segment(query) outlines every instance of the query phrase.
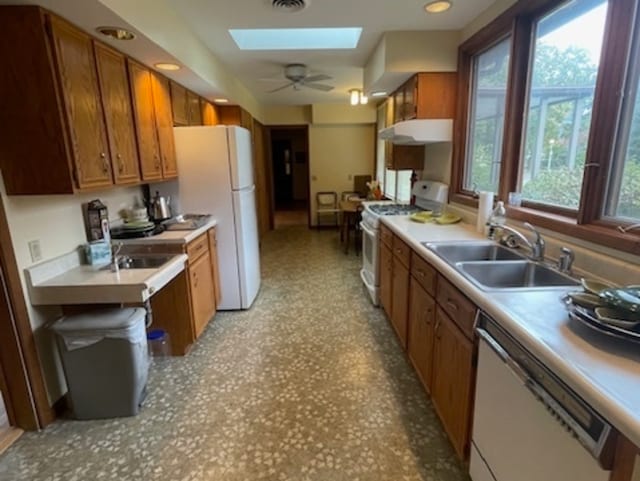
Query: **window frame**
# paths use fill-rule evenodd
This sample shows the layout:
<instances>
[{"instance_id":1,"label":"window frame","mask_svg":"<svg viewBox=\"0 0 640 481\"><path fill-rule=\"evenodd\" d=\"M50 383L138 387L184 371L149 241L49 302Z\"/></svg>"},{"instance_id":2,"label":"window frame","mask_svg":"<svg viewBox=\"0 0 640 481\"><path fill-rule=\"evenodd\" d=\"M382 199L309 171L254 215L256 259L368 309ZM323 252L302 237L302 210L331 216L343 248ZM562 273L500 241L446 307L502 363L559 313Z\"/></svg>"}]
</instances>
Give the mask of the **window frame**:
<instances>
[{"instance_id":1,"label":"window frame","mask_svg":"<svg viewBox=\"0 0 640 481\"><path fill-rule=\"evenodd\" d=\"M621 233L616 227L625 222L621 219L606 218L604 213L610 174L613 166L624 96L619 94L627 89L628 67L633 41L634 20L638 17L640 0L609 0L600 62L594 95L593 108L579 209L575 210L529 202L520 207L507 206L508 217L529 222L541 227L635 254L640 254L640 244L637 232ZM509 192L518 190L524 137L524 117L528 93L535 22L568 0L520 0L459 46L458 67L458 101L452 171L452 188L451 200L469 206L478 207L472 192L463 190L473 56L511 34L511 50L500 177L497 198L507 199Z\"/></svg>"}]
</instances>

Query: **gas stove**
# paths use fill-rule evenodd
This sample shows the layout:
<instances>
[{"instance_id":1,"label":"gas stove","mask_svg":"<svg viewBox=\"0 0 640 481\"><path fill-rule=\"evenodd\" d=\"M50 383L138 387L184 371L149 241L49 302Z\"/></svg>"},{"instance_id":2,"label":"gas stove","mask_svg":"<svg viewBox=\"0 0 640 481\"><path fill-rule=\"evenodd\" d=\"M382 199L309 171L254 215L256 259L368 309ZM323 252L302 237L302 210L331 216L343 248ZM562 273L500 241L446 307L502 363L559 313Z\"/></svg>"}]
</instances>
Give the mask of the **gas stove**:
<instances>
[{"instance_id":1,"label":"gas stove","mask_svg":"<svg viewBox=\"0 0 640 481\"><path fill-rule=\"evenodd\" d=\"M372 213L379 215L407 215L416 212L424 210L414 205L392 203L388 204L380 203L382 204L372 204L367 207Z\"/></svg>"}]
</instances>

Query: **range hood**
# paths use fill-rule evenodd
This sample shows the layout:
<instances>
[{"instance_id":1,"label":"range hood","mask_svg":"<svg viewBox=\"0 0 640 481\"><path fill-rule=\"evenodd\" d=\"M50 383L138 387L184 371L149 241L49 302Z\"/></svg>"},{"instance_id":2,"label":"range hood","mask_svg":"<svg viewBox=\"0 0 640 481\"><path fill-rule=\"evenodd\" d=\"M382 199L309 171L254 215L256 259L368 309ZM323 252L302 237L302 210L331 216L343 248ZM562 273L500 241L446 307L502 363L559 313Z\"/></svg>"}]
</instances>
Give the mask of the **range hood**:
<instances>
[{"instance_id":1,"label":"range hood","mask_svg":"<svg viewBox=\"0 0 640 481\"><path fill-rule=\"evenodd\" d=\"M440 142L451 142L453 130L453 119L416 119L399 122L387 128L381 129L378 134L378 139L390 141L394 144L405 145L421 145Z\"/></svg>"}]
</instances>

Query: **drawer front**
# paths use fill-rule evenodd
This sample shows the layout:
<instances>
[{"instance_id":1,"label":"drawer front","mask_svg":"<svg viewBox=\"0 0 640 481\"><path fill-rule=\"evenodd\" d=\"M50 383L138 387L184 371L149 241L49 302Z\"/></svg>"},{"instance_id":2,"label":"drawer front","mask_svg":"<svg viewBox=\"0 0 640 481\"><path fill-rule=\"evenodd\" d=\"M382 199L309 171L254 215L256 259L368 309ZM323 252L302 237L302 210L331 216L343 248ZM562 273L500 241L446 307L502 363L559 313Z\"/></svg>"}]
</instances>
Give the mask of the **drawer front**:
<instances>
[{"instance_id":1,"label":"drawer front","mask_svg":"<svg viewBox=\"0 0 640 481\"><path fill-rule=\"evenodd\" d=\"M411 271L412 275L416 280L430 295L435 296L436 294L437 271L426 261L420 257L417 253L413 252L411 254Z\"/></svg>"},{"instance_id":2,"label":"drawer front","mask_svg":"<svg viewBox=\"0 0 640 481\"><path fill-rule=\"evenodd\" d=\"M447 280L443 276L438 276L437 285L437 302L442 308L458 326L461 330L469 339L473 339L473 327L476 311L476 306L468 299L455 287Z\"/></svg>"},{"instance_id":3,"label":"drawer front","mask_svg":"<svg viewBox=\"0 0 640 481\"><path fill-rule=\"evenodd\" d=\"M379 224L381 241L390 248L392 248L392 243L393 235L390 229L383 225L384 224Z\"/></svg>"},{"instance_id":4,"label":"drawer front","mask_svg":"<svg viewBox=\"0 0 640 481\"><path fill-rule=\"evenodd\" d=\"M393 236L393 242L392 247L393 251L393 255L397 257L402 263L405 267L409 268L410 265L411 249L408 245L397 236Z\"/></svg>"},{"instance_id":5,"label":"drawer front","mask_svg":"<svg viewBox=\"0 0 640 481\"><path fill-rule=\"evenodd\" d=\"M206 233L200 236L191 242L187 246L187 254L189 259L189 263L193 262L208 251L208 238Z\"/></svg>"}]
</instances>

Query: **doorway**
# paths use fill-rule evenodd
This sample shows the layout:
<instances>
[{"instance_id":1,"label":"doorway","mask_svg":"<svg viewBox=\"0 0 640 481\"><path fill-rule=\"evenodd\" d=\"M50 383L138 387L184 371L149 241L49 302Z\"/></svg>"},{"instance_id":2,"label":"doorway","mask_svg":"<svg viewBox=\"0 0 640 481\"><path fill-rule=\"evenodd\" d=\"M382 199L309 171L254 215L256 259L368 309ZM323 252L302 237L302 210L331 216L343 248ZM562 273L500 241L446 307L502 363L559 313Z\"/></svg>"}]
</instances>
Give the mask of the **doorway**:
<instances>
[{"instance_id":1,"label":"doorway","mask_svg":"<svg viewBox=\"0 0 640 481\"><path fill-rule=\"evenodd\" d=\"M309 178L308 126L289 127L270 127L270 143L272 166L272 175L273 183L272 188L274 204L274 228L295 225L310 225Z\"/></svg>"}]
</instances>

